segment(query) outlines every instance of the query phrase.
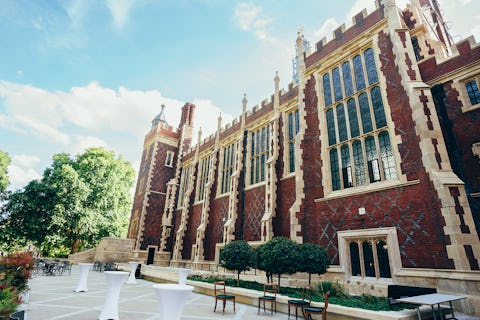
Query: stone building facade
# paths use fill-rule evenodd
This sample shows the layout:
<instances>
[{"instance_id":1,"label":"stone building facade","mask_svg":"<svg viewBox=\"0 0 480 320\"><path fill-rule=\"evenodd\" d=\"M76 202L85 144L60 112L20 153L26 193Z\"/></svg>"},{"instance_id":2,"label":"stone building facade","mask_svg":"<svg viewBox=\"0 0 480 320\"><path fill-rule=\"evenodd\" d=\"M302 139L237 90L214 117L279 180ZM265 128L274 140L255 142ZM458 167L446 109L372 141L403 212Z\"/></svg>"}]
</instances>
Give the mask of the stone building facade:
<instances>
[{"instance_id":1,"label":"stone building facade","mask_svg":"<svg viewBox=\"0 0 480 320\"><path fill-rule=\"evenodd\" d=\"M480 246L478 232L480 223L480 46L471 38L452 44L436 0L414 0L402 11L390 0L377 2L377 9L369 14L365 10L353 17L353 25L347 29L343 25L334 31L332 41L319 41L312 52L306 49L303 34L297 37L297 80L289 84L287 90L280 90L278 74L274 79L274 94L250 111L244 97L241 115L231 123L224 126L220 117L216 133L203 140L199 131L197 145L191 146L195 106L188 103L183 107L181 120L177 129L167 126L162 113L154 120L146 137L128 235L135 240L135 255L155 264L212 269L218 261L219 251L229 241L243 239L255 246L277 236L288 237L300 243L310 242L322 245L332 260L326 278L344 281L351 292L381 294L390 282L438 287L439 291L463 293L470 297L463 304L463 310L480 314Z\"/></svg>"}]
</instances>

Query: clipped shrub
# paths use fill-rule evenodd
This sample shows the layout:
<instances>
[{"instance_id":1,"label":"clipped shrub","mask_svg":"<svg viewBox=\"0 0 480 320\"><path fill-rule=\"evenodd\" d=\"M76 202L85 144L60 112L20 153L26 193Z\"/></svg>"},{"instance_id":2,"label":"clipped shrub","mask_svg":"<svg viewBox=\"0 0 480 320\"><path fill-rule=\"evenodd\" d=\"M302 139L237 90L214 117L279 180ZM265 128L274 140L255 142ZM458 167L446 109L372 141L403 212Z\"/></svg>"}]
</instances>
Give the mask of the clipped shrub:
<instances>
[{"instance_id":1,"label":"clipped shrub","mask_svg":"<svg viewBox=\"0 0 480 320\"><path fill-rule=\"evenodd\" d=\"M8 254L6 257L0 258L0 285L4 285L8 288L15 288L20 293L24 292L28 290L28 280L31 276L32 271L34 267L33 258L31 254L32 253L22 252Z\"/></svg>"}]
</instances>

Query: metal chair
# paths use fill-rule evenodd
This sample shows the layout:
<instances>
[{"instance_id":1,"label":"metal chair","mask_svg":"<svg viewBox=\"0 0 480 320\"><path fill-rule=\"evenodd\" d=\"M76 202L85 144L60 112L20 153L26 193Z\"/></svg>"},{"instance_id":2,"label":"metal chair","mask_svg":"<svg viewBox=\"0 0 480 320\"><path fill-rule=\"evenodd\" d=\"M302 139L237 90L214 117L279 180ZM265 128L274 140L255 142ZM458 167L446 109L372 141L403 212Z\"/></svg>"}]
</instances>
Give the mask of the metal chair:
<instances>
[{"instance_id":1,"label":"metal chair","mask_svg":"<svg viewBox=\"0 0 480 320\"><path fill-rule=\"evenodd\" d=\"M264 295L259 297L258 298L258 314L260 314L260 307L262 301L263 303L263 307L265 313L265 305L266 301L270 301L271 312L273 315L273 311L277 312L276 303L276 297L278 290L278 285L273 283L265 283L264 286Z\"/></svg>"},{"instance_id":2,"label":"metal chair","mask_svg":"<svg viewBox=\"0 0 480 320\"><path fill-rule=\"evenodd\" d=\"M220 300L223 302L223 306L222 313L224 313L225 309L226 301L229 300L233 301L233 305L234 311L235 313L235 296L233 295L227 295L226 292L226 286L224 281L216 281L218 282L214 282L214 287L215 303L214 312L216 312L217 304L218 300Z\"/></svg>"},{"instance_id":3,"label":"metal chair","mask_svg":"<svg viewBox=\"0 0 480 320\"><path fill-rule=\"evenodd\" d=\"M317 307L309 306L304 308L305 318L305 319L309 320L313 320L311 316L313 314L321 314L322 316L321 320L325 320L327 319L327 315L328 299L331 291L327 291L324 296L324 306L322 307Z\"/></svg>"},{"instance_id":4,"label":"metal chair","mask_svg":"<svg viewBox=\"0 0 480 320\"><path fill-rule=\"evenodd\" d=\"M290 309L291 307L295 307L295 319L297 320L298 318L298 308L300 308L303 316L305 318L304 308L310 306L311 301L312 289L311 287L303 287L302 290L302 299L292 299L288 300L288 319L290 319ZM306 300L307 296L308 294L308 301Z\"/></svg>"}]
</instances>

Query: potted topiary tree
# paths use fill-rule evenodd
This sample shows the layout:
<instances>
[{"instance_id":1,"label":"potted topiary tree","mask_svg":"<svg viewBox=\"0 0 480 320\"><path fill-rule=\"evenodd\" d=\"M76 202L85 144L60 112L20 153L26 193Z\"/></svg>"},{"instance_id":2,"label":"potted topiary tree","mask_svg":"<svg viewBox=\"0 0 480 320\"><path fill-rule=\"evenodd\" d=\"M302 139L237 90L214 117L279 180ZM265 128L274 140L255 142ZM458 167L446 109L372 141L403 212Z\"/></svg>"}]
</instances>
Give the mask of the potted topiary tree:
<instances>
[{"instance_id":1,"label":"potted topiary tree","mask_svg":"<svg viewBox=\"0 0 480 320\"><path fill-rule=\"evenodd\" d=\"M240 272L248 270L255 265L255 252L253 248L246 242L242 240L238 241L233 241L227 244L220 252L220 265L228 270L236 271L237 275L237 285L239 285Z\"/></svg>"},{"instance_id":2,"label":"potted topiary tree","mask_svg":"<svg viewBox=\"0 0 480 320\"><path fill-rule=\"evenodd\" d=\"M299 245L299 258L297 271L304 272L308 273L308 283L310 287L311 281L311 274L324 274L327 268L330 263L330 259L328 257L326 252L323 247L310 243L307 243Z\"/></svg>"},{"instance_id":3,"label":"potted topiary tree","mask_svg":"<svg viewBox=\"0 0 480 320\"><path fill-rule=\"evenodd\" d=\"M257 247L257 268L265 271L268 273L277 274L278 278L278 284L280 287L280 281L281 275L285 273L292 274L298 270L297 265L299 258L298 244L290 239L283 237L276 237Z\"/></svg>"}]
</instances>

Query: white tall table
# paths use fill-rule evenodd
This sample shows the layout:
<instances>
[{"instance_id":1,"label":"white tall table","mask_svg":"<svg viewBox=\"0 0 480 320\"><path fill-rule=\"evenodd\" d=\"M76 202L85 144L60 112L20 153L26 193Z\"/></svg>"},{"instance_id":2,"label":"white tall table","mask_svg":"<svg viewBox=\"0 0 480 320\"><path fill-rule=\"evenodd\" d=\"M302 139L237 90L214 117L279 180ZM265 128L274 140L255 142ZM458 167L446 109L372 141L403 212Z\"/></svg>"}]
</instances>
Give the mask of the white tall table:
<instances>
[{"instance_id":1,"label":"white tall table","mask_svg":"<svg viewBox=\"0 0 480 320\"><path fill-rule=\"evenodd\" d=\"M186 281L189 273L190 271L190 269L182 268L176 268L176 271L178 275L178 284L181 285L186 285Z\"/></svg>"},{"instance_id":2,"label":"white tall table","mask_svg":"<svg viewBox=\"0 0 480 320\"><path fill-rule=\"evenodd\" d=\"M131 261L129 262L130 270L130 275L127 281L125 282L128 284L136 284L135 274L137 267L140 263L141 262L137 262Z\"/></svg>"},{"instance_id":3,"label":"white tall table","mask_svg":"<svg viewBox=\"0 0 480 320\"><path fill-rule=\"evenodd\" d=\"M80 276L76 289L73 291L78 292L88 292L87 282L88 278L88 275L89 271L93 265L92 263L80 263L79 262Z\"/></svg>"},{"instance_id":4,"label":"white tall table","mask_svg":"<svg viewBox=\"0 0 480 320\"><path fill-rule=\"evenodd\" d=\"M108 319L119 320L118 311L118 301L120 290L123 285L127 279L129 273L124 271L106 271L104 272L107 283L107 288L105 301L104 306L100 315L98 319L101 320L110 320Z\"/></svg>"},{"instance_id":5,"label":"white tall table","mask_svg":"<svg viewBox=\"0 0 480 320\"><path fill-rule=\"evenodd\" d=\"M154 284L153 287L155 290L159 304L160 320L180 320L184 305L191 294L193 290L193 286L188 285L170 284Z\"/></svg>"},{"instance_id":6,"label":"white tall table","mask_svg":"<svg viewBox=\"0 0 480 320\"><path fill-rule=\"evenodd\" d=\"M417 310L417 316L419 320L421 320L420 305L427 305L431 307L433 315L435 320L437 319L437 312L440 314L438 319L442 319L440 304L443 303L449 303L451 318L448 319L456 319L453 312L452 302L457 300L466 299L466 296L452 295L448 294L434 293L432 294L428 294L416 296L405 298L396 299L397 301L405 303L418 305ZM434 307L437 306L437 309Z\"/></svg>"}]
</instances>

